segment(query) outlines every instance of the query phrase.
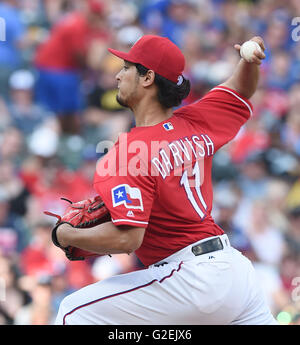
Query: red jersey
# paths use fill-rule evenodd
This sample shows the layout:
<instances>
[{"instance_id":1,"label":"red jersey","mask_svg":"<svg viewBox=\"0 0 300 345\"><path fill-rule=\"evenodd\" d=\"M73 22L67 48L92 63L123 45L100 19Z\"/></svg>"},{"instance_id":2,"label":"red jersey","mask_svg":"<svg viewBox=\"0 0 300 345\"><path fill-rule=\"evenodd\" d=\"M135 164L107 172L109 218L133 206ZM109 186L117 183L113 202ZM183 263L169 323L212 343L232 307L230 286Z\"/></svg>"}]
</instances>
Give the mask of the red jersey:
<instances>
[{"instance_id":1,"label":"red jersey","mask_svg":"<svg viewBox=\"0 0 300 345\"><path fill-rule=\"evenodd\" d=\"M68 70L74 69L78 69L80 66L77 60L76 56L81 55L85 55L91 40L96 38L107 40L108 36L107 34L101 30L91 28L84 15L77 13L72 13L63 18L51 31L49 39L38 47L35 59L35 63L38 67Z\"/></svg>"},{"instance_id":2,"label":"red jersey","mask_svg":"<svg viewBox=\"0 0 300 345\"><path fill-rule=\"evenodd\" d=\"M133 128L129 133L122 134L112 149L98 162L94 180L94 187L101 197L111 213L112 221L115 225L128 225L146 228L145 235L141 246L135 253L146 267L159 261L188 245L204 238L223 234L223 230L215 223L211 216L213 196L211 175L212 159L217 150L233 138L252 113L252 107L250 103L235 91L225 87L217 86L201 99L194 103L183 107L175 111L172 117L154 126Z\"/></svg>"}]
</instances>

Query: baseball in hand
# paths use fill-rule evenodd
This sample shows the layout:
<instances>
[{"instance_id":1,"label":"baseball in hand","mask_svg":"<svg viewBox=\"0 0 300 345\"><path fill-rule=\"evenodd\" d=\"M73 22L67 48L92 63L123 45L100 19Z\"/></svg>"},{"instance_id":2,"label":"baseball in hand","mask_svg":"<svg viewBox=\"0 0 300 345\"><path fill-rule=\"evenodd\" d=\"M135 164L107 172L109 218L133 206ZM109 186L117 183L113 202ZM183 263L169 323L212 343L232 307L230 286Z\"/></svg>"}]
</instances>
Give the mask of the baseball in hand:
<instances>
[{"instance_id":1,"label":"baseball in hand","mask_svg":"<svg viewBox=\"0 0 300 345\"><path fill-rule=\"evenodd\" d=\"M253 56L256 49L261 52L262 52L262 50L260 46L257 42L253 41L247 41L243 43L241 47L240 52L241 57L245 59L248 62L252 62Z\"/></svg>"}]
</instances>

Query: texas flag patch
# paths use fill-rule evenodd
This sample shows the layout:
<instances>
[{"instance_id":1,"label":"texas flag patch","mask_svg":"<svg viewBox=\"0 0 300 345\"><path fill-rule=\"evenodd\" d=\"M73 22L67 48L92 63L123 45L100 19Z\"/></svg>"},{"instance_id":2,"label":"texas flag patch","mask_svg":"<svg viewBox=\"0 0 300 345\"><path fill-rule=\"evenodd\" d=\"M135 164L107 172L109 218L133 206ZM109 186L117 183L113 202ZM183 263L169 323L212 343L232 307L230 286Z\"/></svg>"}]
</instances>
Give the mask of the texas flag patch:
<instances>
[{"instance_id":1,"label":"texas flag patch","mask_svg":"<svg viewBox=\"0 0 300 345\"><path fill-rule=\"evenodd\" d=\"M113 207L116 207L120 205L124 205L127 209L139 209L144 212L142 197L140 189L136 187L130 187L130 186L126 184L122 184L117 186L112 189L112 195Z\"/></svg>"}]
</instances>

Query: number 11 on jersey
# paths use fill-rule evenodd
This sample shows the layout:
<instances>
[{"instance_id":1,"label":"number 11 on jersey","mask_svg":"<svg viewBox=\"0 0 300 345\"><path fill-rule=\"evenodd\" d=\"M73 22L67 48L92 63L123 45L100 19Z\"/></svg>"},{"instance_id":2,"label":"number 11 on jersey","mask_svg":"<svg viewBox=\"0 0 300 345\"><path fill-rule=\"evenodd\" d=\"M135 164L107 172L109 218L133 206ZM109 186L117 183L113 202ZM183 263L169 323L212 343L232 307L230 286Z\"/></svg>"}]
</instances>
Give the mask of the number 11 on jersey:
<instances>
[{"instance_id":1,"label":"number 11 on jersey","mask_svg":"<svg viewBox=\"0 0 300 345\"><path fill-rule=\"evenodd\" d=\"M189 178L188 179L188 174L187 170L184 170L183 174L180 181L180 185L184 187L187 197L193 207L201 219L203 219L205 215L200 206L205 210L207 209L207 206L203 198L200 187L201 187L201 180L200 169L198 161L197 161L192 171L193 177L193 187L195 188L198 199L198 201L195 200L194 194L191 188L191 182Z\"/></svg>"}]
</instances>

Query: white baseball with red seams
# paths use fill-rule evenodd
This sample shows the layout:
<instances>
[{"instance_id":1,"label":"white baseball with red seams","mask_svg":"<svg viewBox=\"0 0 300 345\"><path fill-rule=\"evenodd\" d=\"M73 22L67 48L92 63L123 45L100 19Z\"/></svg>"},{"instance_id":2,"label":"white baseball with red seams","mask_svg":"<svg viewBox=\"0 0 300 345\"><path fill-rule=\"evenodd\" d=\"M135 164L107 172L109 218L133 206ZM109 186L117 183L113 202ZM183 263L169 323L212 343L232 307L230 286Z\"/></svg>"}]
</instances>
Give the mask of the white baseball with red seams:
<instances>
[{"instance_id":1,"label":"white baseball with red seams","mask_svg":"<svg viewBox=\"0 0 300 345\"><path fill-rule=\"evenodd\" d=\"M251 62L253 58L255 50L262 52L262 50L258 43L250 40L243 43L241 47L240 52L241 57L245 59L246 61Z\"/></svg>"}]
</instances>

